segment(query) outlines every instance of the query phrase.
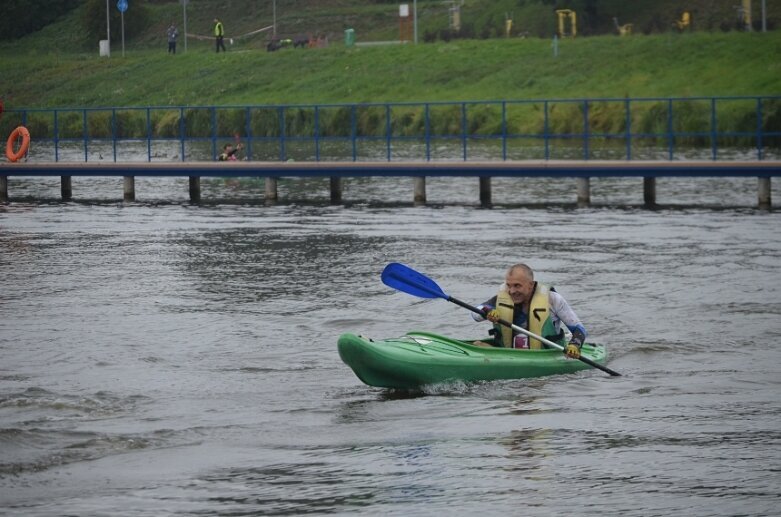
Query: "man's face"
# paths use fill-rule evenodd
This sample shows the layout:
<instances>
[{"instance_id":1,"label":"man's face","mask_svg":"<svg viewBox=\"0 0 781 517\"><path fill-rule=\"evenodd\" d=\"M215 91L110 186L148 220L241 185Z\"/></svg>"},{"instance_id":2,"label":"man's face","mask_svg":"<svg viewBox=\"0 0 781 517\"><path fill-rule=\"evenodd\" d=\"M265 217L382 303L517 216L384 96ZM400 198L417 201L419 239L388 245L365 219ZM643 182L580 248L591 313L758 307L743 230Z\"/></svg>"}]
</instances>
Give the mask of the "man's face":
<instances>
[{"instance_id":1,"label":"man's face","mask_svg":"<svg viewBox=\"0 0 781 517\"><path fill-rule=\"evenodd\" d=\"M517 304L524 303L530 299L533 291L534 283L522 270L514 270L506 275L506 279L505 280L507 289L514 303Z\"/></svg>"}]
</instances>

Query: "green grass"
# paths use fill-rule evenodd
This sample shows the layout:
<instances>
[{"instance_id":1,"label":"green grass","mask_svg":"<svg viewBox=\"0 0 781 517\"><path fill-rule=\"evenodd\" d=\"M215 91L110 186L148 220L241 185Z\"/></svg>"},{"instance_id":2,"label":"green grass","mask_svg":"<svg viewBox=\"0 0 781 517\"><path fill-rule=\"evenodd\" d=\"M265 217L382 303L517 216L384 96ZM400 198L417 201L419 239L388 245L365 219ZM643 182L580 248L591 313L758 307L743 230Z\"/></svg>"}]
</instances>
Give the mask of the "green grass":
<instances>
[{"instance_id":1,"label":"green grass","mask_svg":"<svg viewBox=\"0 0 781 517\"><path fill-rule=\"evenodd\" d=\"M99 57L96 45L88 51L76 28L80 9L35 34L0 46L0 93L7 109L172 106L219 106L559 99L781 95L781 33L706 32L592 37L560 40L558 57L554 56L551 39L530 37L346 48L340 36L344 26L356 27L359 41L391 39L397 32L396 5L371 4L356 8L349 0L321 2L289 0L308 13L306 18L288 14L278 19L287 34L312 32L313 20L331 36L331 46L320 49L286 49L272 53L265 52L265 36L237 39L227 53L215 54L212 40L189 40L187 54L181 41L177 56L167 55L164 34L168 21L181 15L179 3L149 4L155 23L146 33L126 43L126 56L115 42L111 58ZM235 0L229 3L234 16L227 21L228 35L245 33L268 24L271 17L266 5ZM756 104L737 100L718 112L718 124L727 130L753 131L756 124ZM626 120L621 101L590 104L589 119L594 131L621 132ZM539 104L514 105L507 112L508 130L535 133L543 131L544 119ZM634 104L632 126L654 134L665 132L666 110L664 103ZM682 102L675 109L679 130L699 131L710 123L708 102ZM551 106L549 125L559 132L582 132L582 115L578 104L560 103ZM501 116L495 107L470 108L470 134L500 133ZM423 116L420 108L394 108L394 132L420 134ZM188 33L208 34L216 3L203 0L191 15ZM439 108L437 133L456 134L460 131L460 111L452 106ZM363 108L357 121L363 134L382 133L383 114ZM322 112L321 124L333 132L349 131L349 118L340 109ZM158 134L177 134L179 111L163 110L153 122ZM767 102L763 109L767 130L780 131L781 102ZM278 132L275 111L265 110L253 130L258 134ZM442 14L436 2L420 2L427 23L433 27ZM187 115L194 132L208 131L209 121L193 111ZM144 123L127 113L120 114L129 134L143 130ZM63 116L60 125L76 135L81 131L80 118ZM304 133L312 128L312 113L302 111L295 122ZM90 132L107 132L106 114L92 118ZM50 123L38 122L40 135L51 133ZM243 116L234 112L225 124L233 124ZM5 125L15 122L6 116Z\"/></svg>"},{"instance_id":2,"label":"green grass","mask_svg":"<svg viewBox=\"0 0 781 517\"><path fill-rule=\"evenodd\" d=\"M560 41L558 57L554 57L550 41L539 39L464 40L447 43L346 48L339 41L324 49L286 49L273 53L235 46L227 53L215 54L207 42L190 42L188 52L169 57L163 48L139 50L127 49L124 58L115 46L109 59L93 53L55 53L32 49L22 53L0 47L3 72L0 87L7 108L181 105L289 104L424 101L501 100L561 98L770 95L781 94L781 61L770 57L781 55L781 32L763 33L705 33L624 37L605 36Z\"/></svg>"}]
</instances>

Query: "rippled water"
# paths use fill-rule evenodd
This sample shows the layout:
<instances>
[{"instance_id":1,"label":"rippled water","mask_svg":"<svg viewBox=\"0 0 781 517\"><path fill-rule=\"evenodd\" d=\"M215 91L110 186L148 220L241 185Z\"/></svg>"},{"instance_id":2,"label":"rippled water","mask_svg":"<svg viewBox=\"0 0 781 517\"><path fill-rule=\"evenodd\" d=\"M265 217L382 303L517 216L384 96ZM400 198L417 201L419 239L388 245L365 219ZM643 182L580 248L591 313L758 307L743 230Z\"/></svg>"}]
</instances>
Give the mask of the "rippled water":
<instances>
[{"instance_id":1,"label":"rippled water","mask_svg":"<svg viewBox=\"0 0 781 517\"><path fill-rule=\"evenodd\" d=\"M11 515L255 515L315 513L409 515L457 514L572 515L778 515L781 461L781 214L756 210L756 180L658 180L659 211L643 210L640 180L592 180L593 209L574 209L574 181L494 179L495 209L478 209L476 179L429 179L427 207L412 207L412 180L345 180L346 206L328 206L328 180L281 180L280 206L263 206L260 180L203 180L203 205L187 204L187 180L137 178L137 203L122 204L121 179L73 178L74 203L59 203L59 180L10 178L9 193L15 201L0 210L0 513ZM418 394L365 387L338 358L335 339L344 331L389 338L417 328L465 338L483 335L488 328L472 321L468 312L442 300L420 300L385 287L378 276L388 261L403 261L435 279L449 295L476 303L493 295L507 264L525 260L567 297L590 329L591 339L608 345L619 379L594 371L542 379L433 386ZM548 208L522 206L532 201Z\"/></svg>"}]
</instances>

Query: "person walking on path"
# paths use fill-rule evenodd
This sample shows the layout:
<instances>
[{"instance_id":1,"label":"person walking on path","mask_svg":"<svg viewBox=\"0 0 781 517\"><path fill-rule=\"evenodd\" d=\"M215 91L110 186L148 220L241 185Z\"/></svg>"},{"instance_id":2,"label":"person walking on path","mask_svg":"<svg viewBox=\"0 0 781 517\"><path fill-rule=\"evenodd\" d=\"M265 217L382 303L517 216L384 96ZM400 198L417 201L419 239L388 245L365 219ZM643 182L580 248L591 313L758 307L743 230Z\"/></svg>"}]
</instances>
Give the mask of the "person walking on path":
<instances>
[{"instance_id":1,"label":"person walking on path","mask_svg":"<svg viewBox=\"0 0 781 517\"><path fill-rule=\"evenodd\" d=\"M219 53L221 47L223 52L227 52L223 42L224 36L224 28L222 22L216 17L214 20L215 25L214 28L214 32L216 44L216 52Z\"/></svg>"},{"instance_id":2,"label":"person walking on path","mask_svg":"<svg viewBox=\"0 0 781 517\"><path fill-rule=\"evenodd\" d=\"M176 41L178 34L178 32L174 23L175 22L171 22L171 23L167 30L168 49L168 53L176 54Z\"/></svg>"}]
</instances>

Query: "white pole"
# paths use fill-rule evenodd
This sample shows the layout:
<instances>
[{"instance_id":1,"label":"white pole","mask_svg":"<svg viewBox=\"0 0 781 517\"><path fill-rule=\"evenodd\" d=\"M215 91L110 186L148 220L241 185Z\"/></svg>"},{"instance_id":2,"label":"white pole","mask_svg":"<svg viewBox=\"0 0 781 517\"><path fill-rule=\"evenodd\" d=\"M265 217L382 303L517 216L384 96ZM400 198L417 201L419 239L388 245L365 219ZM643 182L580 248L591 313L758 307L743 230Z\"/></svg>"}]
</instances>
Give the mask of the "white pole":
<instances>
[{"instance_id":1,"label":"white pole","mask_svg":"<svg viewBox=\"0 0 781 517\"><path fill-rule=\"evenodd\" d=\"M124 12L121 12L121 27L122 47L122 57L125 57L125 48L124 27Z\"/></svg>"},{"instance_id":2,"label":"white pole","mask_svg":"<svg viewBox=\"0 0 781 517\"><path fill-rule=\"evenodd\" d=\"M183 7L184 29L184 52L187 52L187 12L186 8L188 1L189 0L183 0Z\"/></svg>"},{"instance_id":3,"label":"white pole","mask_svg":"<svg viewBox=\"0 0 781 517\"><path fill-rule=\"evenodd\" d=\"M762 14L762 32L767 32L766 13L766 0L762 0L761 6Z\"/></svg>"},{"instance_id":4,"label":"white pole","mask_svg":"<svg viewBox=\"0 0 781 517\"><path fill-rule=\"evenodd\" d=\"M414 36L414 44L418 44L418 29L417 6L417 0L413 0L413 12L414 20L413 18Z\"/></svg>"},{"instance_id":5,"label":"white pole","mask_svg":"<svg viewBox=\"0 0 781 517\"><path fill-rule=\"evenodd\" d=\"M109 7L109 0L106 0L107 25L107 37L108 53L108 57L110 57L110 28Z\"/></svg>"}]
</instances>

